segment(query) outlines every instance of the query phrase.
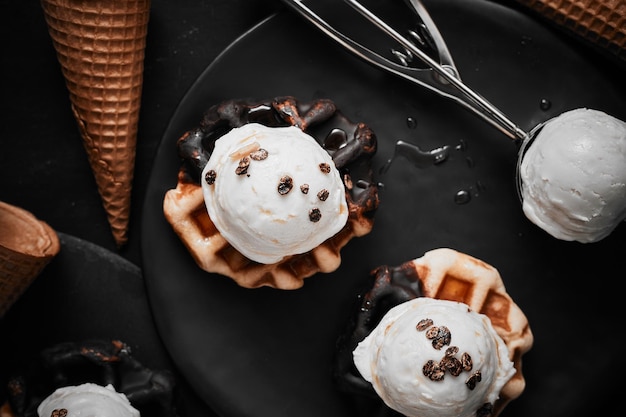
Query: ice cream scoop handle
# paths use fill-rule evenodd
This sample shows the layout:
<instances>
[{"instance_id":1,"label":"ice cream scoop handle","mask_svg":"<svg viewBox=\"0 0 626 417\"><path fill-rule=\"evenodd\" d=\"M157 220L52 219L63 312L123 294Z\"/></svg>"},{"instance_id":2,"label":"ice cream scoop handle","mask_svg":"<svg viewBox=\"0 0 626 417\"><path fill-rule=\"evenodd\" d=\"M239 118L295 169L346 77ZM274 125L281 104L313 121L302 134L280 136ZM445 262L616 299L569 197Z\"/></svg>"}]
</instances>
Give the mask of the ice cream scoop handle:
<instances>
[{"instance_id":1,"label":"ice cream scoop handle","mask_svg":"<svg viewBox=\"0 0 626 417\"><path fill-rule=\"evenodd\" d=\"M461 81L457 69L453 66L445 66L441 65L418 47L412 42L400 34L390 26L356 0L343 0L347 3L377 27L387 34L431 68L440 77L455 88L464 97L459 97L455 94L451 94L459 102L475 112L480 116L497 127L513 139L524 139L529 135L512 121L501 111L492 104ZM420 14L423 20L422 14L427 13L423 7L415 11ZM468 99L470 102L465 102L464 98ZM445 95L449 95L445 91Z\"/></svg>"},{"instance_id":2,"label":"ice cream scoop handle","mask_svg":"<svg viewBox=\"0 0 626 417\"><path fill-rule=\"evenodd\" d=\"M347 50L368 63L430 90L461 105L492 125L511 139L524 140L529 135L491 103L463 83L442 38L432 20L419 0L409 0L412 9L425 24L426 28L437 44L440 63L432 58L414 43L400 34L356 0L343 0L386 34L398 43L411 54L421 60L428 68L417 68L399 64L385 58L337 30L316 13L304 4L302 0L282 0L292 9L312 23L320 30Z\"/></svg>"}]
</instances>

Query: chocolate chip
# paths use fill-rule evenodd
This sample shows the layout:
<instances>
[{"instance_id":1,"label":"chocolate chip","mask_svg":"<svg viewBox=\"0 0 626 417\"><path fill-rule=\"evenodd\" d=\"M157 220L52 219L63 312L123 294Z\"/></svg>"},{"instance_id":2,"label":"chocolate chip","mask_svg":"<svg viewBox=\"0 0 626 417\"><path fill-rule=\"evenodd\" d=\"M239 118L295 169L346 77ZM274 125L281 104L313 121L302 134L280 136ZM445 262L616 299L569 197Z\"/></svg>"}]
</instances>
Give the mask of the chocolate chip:
<instances>
[{"instance_id":1,"label":"chocolate chip","mask_svg":"<svg viewBox=\"0 0 626 417\"><path fill-rule=\"evenodd\" d=\"M308 194L309 190L309 186L308 184L304 184L300 186L300 189L303 194Z\"/></svg>"},{"instance_id":2,"label":"chocolate chip","mask_svg":"<svg viewBox=\"0 0 626 417\"><path fill-rule=\"evenodd\" d=\"M68 414L68 410L64 408L62 409L57 409L53 410L50 416L51 417L66 417Z\"/></svg>"},{"instance_id":3,"label":"chocolate chip","mask_svg":"<svg viewBox=\"0 0 626 417\"><path fill-rule=\"evenodd\" d=\"M426 336L428 339L432 339L432 345L434 349L440 350L444 346L449 345L451 340L451 334L448 328L444 326L437 327L433 327L429 328L426 332Z\"/></svg>"},{"instance_id":4,"label":"chocolate chip","mask_svg":"<svg viewBox=\"0 0 626 417\"><path fill-rule=\"evenodd\" d=\"M211 169L212 170L208 170L205 176L205 180L208 185L213 185L216 179L217 174L215 170Z\"/></svg>"},{"instance_id":5,"label":"chocolate chip","mask_svg":"<svg viewBox=\"0 0 626 417\"><path fill-rule=\"evenodd\" d=\"M325 189L322 189L322 190L318 192L317 196L320 201L326 201L329 195L329 191Z\"/></svg>"},{"instance_id":6,"label":"chocolate chip","mask_svg":"<svg viewBox=\"0 0 626 417\"><path fill-rule=\"evenodd\" d=\"M461 359L462 366L464 371L471 371L471 370L473 366L473 362L471 356L466 352L462 354Z\"/></svg>"},{"instance_id":7,"label":"chocolate chip","mask_svg":"<svg viewBox=\"0 0 626 417\"><path fill-rule=\"evenodd\" d=\"M426 336L427 339L435 339L437 336L439 332L439 328L437 327L430 327L426 332L425 336Z\"/></svg>"},{"instance_id":8,"label":"chocolate chip","mask_svg":"<svg viewBox=\"0 0 626 417\"><path fill-rule=\"evenodd\" d=\"M440 363L440 367L454 376L459 376L463 370L462 365L460 360L453 356L444 356Z\"/></svg>"},{"instance_id":9,"label":"chocolate chip","mask_svg":"<svg viewBox=\"0 0 626 417\"><path fill-rule=\"evenodd\" d=\"M250 164L250 158L248 157L243 157L239 162L238 166L235 171L237 175L242 175L247 173L248 168Z\"/></svg>"},{"instance_id":10,"label":"chocolate chip","mask_svg":"<svg viewBox=\"0 0 626 417\"><path fill-rule=\"evenodd\" d=\"M318 208L314 208L309 211L309 217L310 221L314 222L318 222L321 218L321 212Z\"/></svg>"},{"instance_id":11,"label":"chocolate chip","mask_svg":"<svg viewBox=\"0 0 626 417\"><path fill-rule=\"evenodd\" d=\"M433 381L439 381L443 380L445 372L438 363L432 360L428 360L424 365L422 370L424 375Z\"/></svg>"},{"instance_id":12,"label":"chocolate chip","mask_svg":"<svg viewBox=\"0 0 626 417\"><path fill-rule=\"evenodd\" d=\"M480 382L482 378L481 372L480 371L476 371L467 379L465 383L468 388L468 389L473 390L478 382Z\"/></svg>"},{"instance_id":13,"label":"chocolate chip","mask_svg":"<svg viewBox=\"0 0 626 417\"><path fill-rule=\"evenodd\" d=\"M251 153L250 154L250 158L256 161L260 161L265 159L268 157L268 153L266 149L261 148Z\"/></svg>"},{"instance_id":14,"label":"chocolate chip","mask_svg":"<svg viewBox=\"0 0 626 417\"><path fill-rule=\"evenodd\" d=\"M320 162L319 167L322 172L327 174L331 172L331 168L329 164L327 163L321 163Z\"/></svg>"},{"instance_id":15,"label":"chocolate chip","mask_svg":"<svg viewBox=\"0 0 626 417\"><path fill-rule=\"evenodd\" d=\"M277 188L279 194L284 195L288 194L290 192L293 187L293 181L291 177L287 176L286 176L281 177L281 178Z\"/></svg>"},{"instance_id":16,"label":"chocolate chip","mask_svg":"<svg viewBox=\"0 0 626 417\"><path fill-rule=\"evenodd\" d=\"M459 350L459 348L455 346L451 346L445 350L445 356L451 357L457 354Z\"/></svg>"},{"instance_id":17,"label":"chocolate chip","mask_svg":"<svg viewBox=\"0 0 626 417\"><path fill-rule=\"evenodd\" d=\"M433 320L428 318L420 320L420 322L416 325L416 329L419 331L422 331L427 329L428 328L433 325Z\"/></svg>"}]
</instances>

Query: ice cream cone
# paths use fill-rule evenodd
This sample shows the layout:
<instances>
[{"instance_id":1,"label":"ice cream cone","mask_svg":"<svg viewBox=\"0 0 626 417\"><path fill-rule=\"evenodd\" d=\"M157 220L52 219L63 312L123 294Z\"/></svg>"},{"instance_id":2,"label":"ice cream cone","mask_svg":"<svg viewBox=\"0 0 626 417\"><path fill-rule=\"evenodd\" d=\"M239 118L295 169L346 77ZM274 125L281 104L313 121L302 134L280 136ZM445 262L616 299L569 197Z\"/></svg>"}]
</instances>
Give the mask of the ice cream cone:
<instances>
[{"instance_id":1,"label":"ice cream cone","mask_svg":"<svg viewBox=\"0 0 626 417\"><path fill-rule=\"evenodd\" d=\"M134 170L138 123L143 81L144 56L150 5L150 0L42 0L41 2L51 37L53 41L70 96L71 104L108 218L116 244L121 247L126 242L130 212L131 193Z\"/></svg>"},{"instance_id":2,"label":"ice cream cone","mask_svg":"<svg viewBox=\"0 0 626 417\"><path fill-rule=\"evenodd\" d=\"M516 0L526 6L563 29L605 49L622 60L626 60L626 2L622 0Z\"/></svg>"},{"instance_id":3,"label":"ice cream cone","mask_svg":"<svg viewBox=\"0 0 626 417\"><path fill-rule=\"evenodd\" d=\"M0 417L13 417L14 414L13 414L10 406L7 401L0 408Z\"/></svg>"},{"instance_id":4,"label":"ice cream cone","mask_svg":"<svg viewBox=\"0 0 626 417\"><path fill-rule=\"evenodd\" d=\"M60 251L60 243L56 232L46 223L36 218L32 213L20 208L0 201L0 317L2 317L14 303L24 292L50 261Z\"/></svg>"}]
</instances>

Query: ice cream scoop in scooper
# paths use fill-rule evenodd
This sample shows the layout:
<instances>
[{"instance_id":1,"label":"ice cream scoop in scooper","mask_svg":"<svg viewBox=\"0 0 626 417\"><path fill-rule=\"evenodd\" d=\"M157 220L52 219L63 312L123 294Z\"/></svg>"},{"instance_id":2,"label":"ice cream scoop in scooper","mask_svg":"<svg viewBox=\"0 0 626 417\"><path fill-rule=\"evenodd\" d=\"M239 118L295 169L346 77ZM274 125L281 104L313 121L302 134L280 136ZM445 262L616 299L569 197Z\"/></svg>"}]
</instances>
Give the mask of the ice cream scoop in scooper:
<instances>
[{"instance_id":1,"label":"ice cream scoop in scooper","mask_svg":"<svg viewBox=\"0 0 626 417\"><path fill-rule=\"evenodd\" d=\"M300 0L283 0L286 4L308 20L324 33L361 59L379 68L426 88L463 106L521 145L518 158L516 182L524 213L529 219L554 237L564 240L574 240L585 243L598 241L609 235L626 217L626 123L600 111L588 109L578 109L564 113L525 131L493 105L462 82L458 71L442 37L420 0L404 0L421 23L418 31L409 31L410 39L403 36L356 0L343 0L401 47L401 51L391 50L400 63L393 62L359 43L335 29ZM425 64L426 68L407 65L416 58Z\"/></svg>"},{"instance_id":2,"label":"ice cream scoop in scooper","mask_svg":"<svg viewBox=\"0 0 626 417\"><path fill-rule=\"evenodd\" d=\"M612 116L598 110L579 108L561 114L537 127L521 145L517 166L517 183L524 213L534 223L558 239L587 243L599 241L609 235L626 217L626 123Z\"/></svg>"}]
</instances>

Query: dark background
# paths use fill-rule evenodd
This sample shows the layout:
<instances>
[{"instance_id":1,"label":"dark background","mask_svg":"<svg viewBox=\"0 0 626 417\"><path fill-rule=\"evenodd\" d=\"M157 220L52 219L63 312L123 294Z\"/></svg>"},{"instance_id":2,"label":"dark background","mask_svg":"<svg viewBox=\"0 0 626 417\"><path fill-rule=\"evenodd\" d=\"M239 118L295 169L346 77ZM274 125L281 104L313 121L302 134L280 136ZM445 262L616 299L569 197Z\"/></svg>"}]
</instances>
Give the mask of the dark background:
<instances>
[{"instance_id":1,"label":"dark background","mask_svg":"<svg viewBox=\"0 0 626 417\"><path fill-rule=\"evenodd\" d=\"M142 102L139 124L128 243L122 248L116 248L70 106L69 98L39 0L0 0L0 42L2 46L2 60L0 84L0 200L22 207L48 223L56 230L87 240L119 254L141 267L139 229L143 201L154 155L168 122L178 103L204 69L231 43L255 25L283 7L279 0L153 0L148 30ZM530 13L511 0L498 1ZM623 62L609 59L607 63L626 67ZM583 39L580 47L590 47ZM564 36L572 36L564 31Z\"/></svg>"},{"instance_id":2,"label":"dark background","mask_svg":"<svg viewBox=\"0 0 626 417\"><path fill-rule=\"evenodd\" d=\"M138 268L129 271L125 265L111 265L116 259L99 254L108 260L108 268L99 274L93 270L85 271L97 275L90 297L98 298L98 285L107 286L105 273L127 276L133 290L108 308L123 310L97 319L100 324L116 319L124 312L132 313L130 301L141 313L125 327L129 333L150 320L149 305L143 292L140 230L143 201L157 147L178 104L200 74L233 41L260 22L282 8L279 0L153 0L147 38L142 104L140 116L128 243L120 249L115 245L70 105L67 90L38 0L0 0L0 43L3 49L0 84L0 200L26 209L64 235L63 242L74 245L45 272L45 280L37 282L0 324L0 333L5 345L1 350L0 378L6 365L14 360L11 354L31 342L30 351L35 351L42 342L38 332L43 331L48 341L72 334L69 321L64 331L54 336L47 327L53 320L40 320L46 313L45 308L53 302L46 297L47 291L60 291L55 284L74 284L78 277L62 275L65 267L74 267L81 256L93 255L94 248L76 243L71 237L78 238L119 255ZM150 364L169 364L153 328L142 329L144 339L155 343L152 354L143 354ZM600 54L589 56L624 69L624 62L617 62ZM74 306L63 317L70 318L73 311L88 306ZM104 298L116 297L117 290L111 289ZM593 48L581 40L581 48ZM501 0L513 7L520 8L507 0ZM96 304L92 309L105 308ZM191 395L190 404L197 400Z\"/></svg>"},{"instance_id":3,"label":"dark background","mask_svg":"<svg viewBox=\"0 0 626 417\"><path fill-rule=\"evenodd\" d=\"M122 248L116 247L71 109L68 92L44 18L39 0L0 0L0 44L2 48L0 87L0 200L24 208L52 226L60 234L62 251L46 268L24 295L0 321L0 337L3 341L0 351L0 405L4 399L7 373L26 368L36 361L40 350L54 343L116 337L130 344L136 357L145 365L153 369L171 369L171 363L154 328L142 280L139 231L143 199L155 152L170 118L181 99L208 64L233 41L280 8L279 1L231 0L152 0L145 55L143 93L139 124L128 243ZM180 414L211 416L211 412L178 377ZM74 298L80 287L81 296Z\"/></svg>"},{"instance_id":4,"label":"dark background","mask_svg":"<svg viewBox=\"0 0 626 417\"><path fill-rule=\"evenodd\" d=\"M228 0L153 0L148 30L142 102L139 124L128 244L118 250L113 239L70 106L69 98L39 0L0 0L0 27L2 50L0 99L0 200L24 208L51 225L55 230L84 239L118 253L137 265L141 264L139 252L139 222L144 191L149 177L152 159L169 119L180 100L205 67L234 40L280 7L279 1Z\"/></svg>"}]
</instances>

